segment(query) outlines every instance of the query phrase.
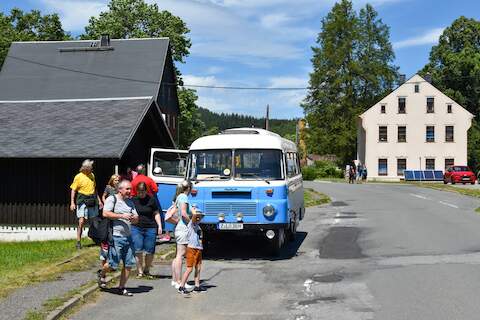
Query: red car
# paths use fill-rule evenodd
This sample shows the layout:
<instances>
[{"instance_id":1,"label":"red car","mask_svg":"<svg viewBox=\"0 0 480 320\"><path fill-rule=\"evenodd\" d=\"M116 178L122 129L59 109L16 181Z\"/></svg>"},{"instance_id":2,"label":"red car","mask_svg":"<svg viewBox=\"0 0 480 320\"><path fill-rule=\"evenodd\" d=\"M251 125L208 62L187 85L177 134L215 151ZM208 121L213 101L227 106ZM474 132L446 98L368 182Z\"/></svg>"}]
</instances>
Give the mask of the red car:
<instances>
[{"instance_id":1,"label":"red car","mask_svg":"<svg viewBox=\"0 0 480 320\"><path fill-rule=\"evenodd\" d=\"M443 177L444 185L451 181L451 184L460 183L464 184L468 183L475 184L476 180L476 178L475 174L471 171L469 167L465 166L460 166L454 165L449 168L444 174L444 179Z\"/></svg>"}]
</instances>

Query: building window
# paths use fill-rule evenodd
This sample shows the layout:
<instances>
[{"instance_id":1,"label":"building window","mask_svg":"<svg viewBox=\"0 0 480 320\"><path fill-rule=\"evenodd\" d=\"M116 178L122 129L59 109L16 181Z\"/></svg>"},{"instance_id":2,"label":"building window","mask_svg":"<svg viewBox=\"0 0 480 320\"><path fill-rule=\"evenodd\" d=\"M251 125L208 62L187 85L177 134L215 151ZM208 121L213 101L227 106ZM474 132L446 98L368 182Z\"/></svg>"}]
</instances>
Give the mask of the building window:
<instances>
[{"instance_id":1,"label":"building window","mask_svg":"<svg viewBox=\"0 0 480 320\"><path fill-rule=\"evenodd\" d=\"M388 172L387 159L379 159L378 162L378 175L381 176L387 176L388 174Z\"/></svg>"},{"instance_id":2,"label":"building window","mask_svg":"<svg viewBox=\"0 0 480 320\"><path fill-rule=\"evenodd\" d=\"M445 171L446 171L451 167L454 165L454 159L452 158L446 158L445 161Z\"/></svg>"},{"instance_id":3,"label":"building window","mask_svg":"<svg viewBox=\"0 0 480 320\"><path fill-rule=\"evenodd\" d=\"M398 142L406 142L406 126L399 126L398 129Z\"/></svg>"},{"instance_id":4,"label":"building window","mask_svg":"<svg viewBox=\"0 0 480 320\"><path fill-rule=\"evenodd\" d=\"M415 84L414 87L414 91L415 93L419 93L419 84Z\"/></svg>"},{"instance_id":5,"label":"building window","mask_svg":"<svg viewBox=\"0 0 480 320\"><path fill-rule=\"evenodd\" d=\"M427 126L426 129L426 142L435 142L435 127L433 126Z\"/></svg>"},{"instance_id":6,"label":"building window","mask_svg":"<svg viewBox=\"0 0 480 320\"><path fill-rule=\"evenodd\" d=\"M404 170L406 170L406 159L397 159L397 176L404 176Z\"/></svg>"},{"instance_id":7,"label":"building window","mask_svg":"<svg viewBox=\"0 0 480 320\"><path fill-rule=\"evenodd\" d=\"M387 142L387 126L379 126L379 141L382 142Z\"/></svg>"},{"instance_id":8,"label":"building window","mask_svg":"<svg viewBox=\"0 0 480 320\"><path fill-rule=\"evenodd\" d=\"M398 113L402 114L406 113L406 98L398 98Z\"/></svg>"},{"instance_id":9,"label":"building window","mask_svg":"<svg viewBox=\"0 0 480 320\"><path fill-rule=\"evenodd\" d=\"M445 129L445 141L448 142L454 142L454 126L446 126Z\"/></svg>"},{"instance_id":10,"label":"building window","mask_svg":"<svg viewBox=\"0 0 480 320\"><path fill-rule=\"evenodd\" d=\"M434 113L434 99L432 96L431 98L427 98L427 113Z\"/></svg>"},{"instance_id":11,"label":"building window","mask_svg":"<svg viewBox=\"0 0 480 320\"><path fill-rule=\"evenodd\" d=\"M449 104L447 106L447 113L452 113L452 106L453 105Z\"/></svg>"},{"instance_id":12,"label":"building window","mask_svg":"<svg viewBox=\"0 0 480 320\"><path fill-rule=\"evenodd\" d=\"M381 105L381 113L384 114L386 113L386 105Z\"/></svg>"},{"instance_id":13,"label":"building window","mask_svg":"<svg viewBox=\"0 0 480 320\"><path fill-rule=\"evenodd\" d=\"M426 161L426 162L425 166L426 170L435 170L435 159L429 158L431 159L427 158Z\"/></svg>"}]
</instances>

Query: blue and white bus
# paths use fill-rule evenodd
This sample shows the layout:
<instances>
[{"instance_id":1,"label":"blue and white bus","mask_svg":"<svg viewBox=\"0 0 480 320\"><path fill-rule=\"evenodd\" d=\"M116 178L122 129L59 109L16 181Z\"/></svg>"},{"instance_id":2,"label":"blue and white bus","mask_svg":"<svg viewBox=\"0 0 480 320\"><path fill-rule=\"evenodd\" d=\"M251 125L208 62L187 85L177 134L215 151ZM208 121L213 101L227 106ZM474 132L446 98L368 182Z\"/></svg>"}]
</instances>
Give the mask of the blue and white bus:
<instances>
[{"instance_id":1,"label":"blue and white bus","mask_svg":"<svg viewBox=\"0 0 480 320\"><path fill-rule=\"evenodd\" d=\"M242 234L261 233L267 238L273 251L278 253L287 238L294 239L298 224L304 215L303 184L296 145L274 133L265 130L252 128L228 129L220 134L200 138L192 143L185 163L185 151L170 151L171 160L178 159L182 165L168 167L177 169L165 170L166 162L160 158L168 156L164 153L152 152L151 175L159 184L159 198L163 208L165 208L162 198L171 203L172 194L169 198L164 192L169 188L165 183L169 181L179 181L184 178L192 181L193 187L190 197L191 204L205 213L202 228L206 237L213 233L224 232L234 232ZM174 172L179 175L174 178Z\"/></svg>"}]
</instances>

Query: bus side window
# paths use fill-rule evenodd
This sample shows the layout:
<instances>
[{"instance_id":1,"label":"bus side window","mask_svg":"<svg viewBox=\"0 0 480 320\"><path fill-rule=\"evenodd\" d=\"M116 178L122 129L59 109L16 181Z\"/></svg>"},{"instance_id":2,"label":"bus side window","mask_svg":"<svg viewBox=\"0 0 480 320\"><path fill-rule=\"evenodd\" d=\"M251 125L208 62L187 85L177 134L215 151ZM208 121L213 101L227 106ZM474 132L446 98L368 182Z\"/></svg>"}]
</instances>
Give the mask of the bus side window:
<instances>
[{"instance_id":1,"label":"bus side window","mask_svg":"<svg viewBox=\"0 0 480 320\"><path fill-rule=\"evenodd\" d=\"M286 155L287 159L287 176L290 177L294 177L296 174L296 168L295 163L294 154L290 152L289 151Z\"/></svg>"}]
</instances>

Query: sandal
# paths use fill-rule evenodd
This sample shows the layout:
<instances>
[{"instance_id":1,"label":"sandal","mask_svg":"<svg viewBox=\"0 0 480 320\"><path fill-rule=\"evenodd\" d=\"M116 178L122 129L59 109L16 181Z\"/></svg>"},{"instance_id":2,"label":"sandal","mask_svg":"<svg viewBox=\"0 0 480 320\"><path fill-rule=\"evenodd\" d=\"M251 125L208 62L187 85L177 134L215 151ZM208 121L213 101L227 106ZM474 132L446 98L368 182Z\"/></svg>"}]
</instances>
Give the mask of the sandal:
<instances>
[{"instance_id":1,"label":"sandal","mask_svg":"<svg viewBox=\"0 0 480 320\"><path fill-rule=\"evenodd\" d=\"M137 279L140 279L144 277L144 274L142 273L138 273L136 276Z\"/></svg>"},{"instance_id":2,"label":"sandal","mask_svg":"<svg viewBox=\"0 0 480 320\"><path fill-rule=\"evenodd\" d=\"M133 294L125 288L119 288L120 292L121 295L124 296L129 296L129 297L133 296Z\"/></svg>"},{"instance_id":3,"label":"sandal","mask_svg":"<svg viewBox=\"0 0 480 320\"><path fill-rule=\"evenodd\" d=\"M105 278L106 277L102 276L102 271L101 269L97 271L97 282L99 287L103 289L106 288L107 283Z\"/></svg>"},{"instance_id":4,"label":"sandal","mask_svg":"<svg viewBox=\"0 0 480 320\"><path fill-rule=\"evenodd\" d=\"M147 279L154 279L154 276L152 274L151 275L149 271L144 271L143 276Z\"/></svg>"}]
</instances>

